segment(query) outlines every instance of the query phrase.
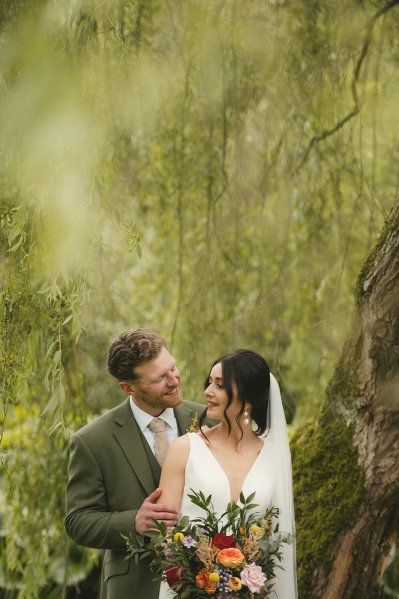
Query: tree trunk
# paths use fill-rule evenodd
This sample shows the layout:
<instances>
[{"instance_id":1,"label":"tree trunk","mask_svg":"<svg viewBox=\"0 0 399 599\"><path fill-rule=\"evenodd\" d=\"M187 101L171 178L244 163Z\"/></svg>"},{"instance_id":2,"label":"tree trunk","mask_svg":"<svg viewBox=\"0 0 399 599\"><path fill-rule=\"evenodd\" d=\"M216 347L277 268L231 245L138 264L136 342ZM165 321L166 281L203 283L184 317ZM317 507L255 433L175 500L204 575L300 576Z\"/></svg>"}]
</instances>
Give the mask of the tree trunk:
<instances>
[{"instance_id":1,"label":"tree trunk","mask_svg":"<svg viewBox=\"0 0 399 599\"><path fill-rule=\"evenodd\" d=\"M399 515L399 200L393 208L377 245L368 259L359 277L356 292L356 306L351 333L327 390L326 398L319 421L298 431L292 443L298 534L298 566L300 599L376 599L381 596L380 582L398 531Z\"/></svg>"}]
</instances>

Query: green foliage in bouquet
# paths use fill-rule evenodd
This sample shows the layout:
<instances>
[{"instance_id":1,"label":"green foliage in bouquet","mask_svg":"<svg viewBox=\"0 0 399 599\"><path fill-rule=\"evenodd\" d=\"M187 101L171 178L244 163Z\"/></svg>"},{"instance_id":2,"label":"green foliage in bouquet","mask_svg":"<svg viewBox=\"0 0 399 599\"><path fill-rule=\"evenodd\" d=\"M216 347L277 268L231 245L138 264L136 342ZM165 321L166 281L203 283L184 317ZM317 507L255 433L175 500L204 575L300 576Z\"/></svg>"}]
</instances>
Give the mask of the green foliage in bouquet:
<instances>
[{"instance_id":1,"label":"green foliage in bouquet","mask_svg":"<svg viewBox=\"0 0 399 599\"><path fill-rule=\"evenodd\" d=\"M201 492L193 492L189 497L192 503L205 512L204 516L191 519L184 515L173 528L168 529L164 522L153 520L154 529L147 531L143 537L138 536L135 541L127 537L128 558L133 558L136 563L141 559L150 558L151 566L157 578L164 578L181 599L200 599L213 595L218 599L225 597L247 599L255 596L262 598L269 596L272 591L276 568L282 568L280 563L282 559L281 543L292 543L292 535L280 531L278 521L279 509L271 506L262 516L252 511L258 505L252 502L255 492L246 498L241 492L238 502L230 502L222 516L217 516L213 507L211 494L207 497Z\"/></svg>"}]
</instances>

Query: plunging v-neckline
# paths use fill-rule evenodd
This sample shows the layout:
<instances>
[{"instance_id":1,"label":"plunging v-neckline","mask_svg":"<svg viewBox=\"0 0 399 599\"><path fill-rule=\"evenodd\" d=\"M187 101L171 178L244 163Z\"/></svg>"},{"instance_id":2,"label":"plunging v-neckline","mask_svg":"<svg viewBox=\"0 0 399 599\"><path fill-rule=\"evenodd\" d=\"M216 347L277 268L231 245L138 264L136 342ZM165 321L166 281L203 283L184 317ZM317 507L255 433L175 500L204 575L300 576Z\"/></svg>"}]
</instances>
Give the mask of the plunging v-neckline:
<instances>
[{"instance_id":1,"label":"plunging v-neckline","mask_svg":"<svg viewBox=\"0 0 399 599\"><path fill-rule=\"evenodd\" d=\"M239 499L239 497L244 488L246 482L250 474L256 465L265 447L265 443L263 439L262 441L263 444L259 452L254 461L250 467L241 485L240 491L239 491L237 499L234 500L232 497L231 486L229 478L226 472L216 457L203 439L196 433L196 434L215 462L219 468L223 473L227 482L229 489L229 493L230 501L236 503Z\"/></svg>"}]
</instances>

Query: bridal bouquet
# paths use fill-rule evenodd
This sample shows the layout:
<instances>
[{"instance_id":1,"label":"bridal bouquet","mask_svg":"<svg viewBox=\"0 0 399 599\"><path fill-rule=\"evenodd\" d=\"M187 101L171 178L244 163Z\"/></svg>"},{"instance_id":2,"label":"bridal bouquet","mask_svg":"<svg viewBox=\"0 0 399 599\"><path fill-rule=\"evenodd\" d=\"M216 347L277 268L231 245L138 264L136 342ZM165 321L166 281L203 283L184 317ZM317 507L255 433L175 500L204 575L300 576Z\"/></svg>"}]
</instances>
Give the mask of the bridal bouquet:
<instances>
[{"instance_id":1,"label":"bridal bouquet","mask_svg":"<svg viewBox=\"0 0 399 599\"><path fill-rule=\"evenodd\" d=\"M168 529L164 523L154 520L154 529L146 532L147 539L139 536L135 542L127 538L128 556L134 558L137 564L139 559L150 558L151 566L157 577L166 579L170 586L181 599L202 599L213 595L217 599L238 598L243 599L268 597L272 593L275 568L281 568L281 543L292 543L292 535L280 532L278 522L278 508L272 507L261 517L257 514L249 514L257 505L252 503L255 493L245 498L242 492L237 503L229 503L224 513L218 518L214 512L211 496L205 497L203 493L191 491L190 500L204 511L204 516L190 520L184 515L173 528Z\"/></svg>"}]
</instances>

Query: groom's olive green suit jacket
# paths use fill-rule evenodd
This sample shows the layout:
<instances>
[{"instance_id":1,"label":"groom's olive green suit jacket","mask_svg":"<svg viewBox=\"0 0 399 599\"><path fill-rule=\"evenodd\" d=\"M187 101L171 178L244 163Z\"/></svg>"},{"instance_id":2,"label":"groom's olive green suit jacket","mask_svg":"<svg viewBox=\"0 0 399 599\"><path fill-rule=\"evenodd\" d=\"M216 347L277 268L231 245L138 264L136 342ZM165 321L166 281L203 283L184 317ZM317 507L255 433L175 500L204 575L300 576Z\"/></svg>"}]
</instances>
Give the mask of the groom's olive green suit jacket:
<instances>
[{"instance_id":1,"label":"groom's olive green suit jacket","mask_svg":"<svg viewBox=\"0 0 399 599\"><path fill-rule=\"evenodd\" d=\"M161 469L134 418L128 400L87 425L73 435L70 445L69 479L67 489L67 513L65 524L68 535L78 544L90 547L105 549L99 595L100 599L158 599L159 584L153 582L153 575L147 563L142 561L137 567L131 559L126 560L126 543L121 535L135 534L134 521L137 511L146 497L158 486ZM184 434L195 416L203 411L204 405L184 401L174 410L180 434Z\"/></svg>"}]
</instances>

